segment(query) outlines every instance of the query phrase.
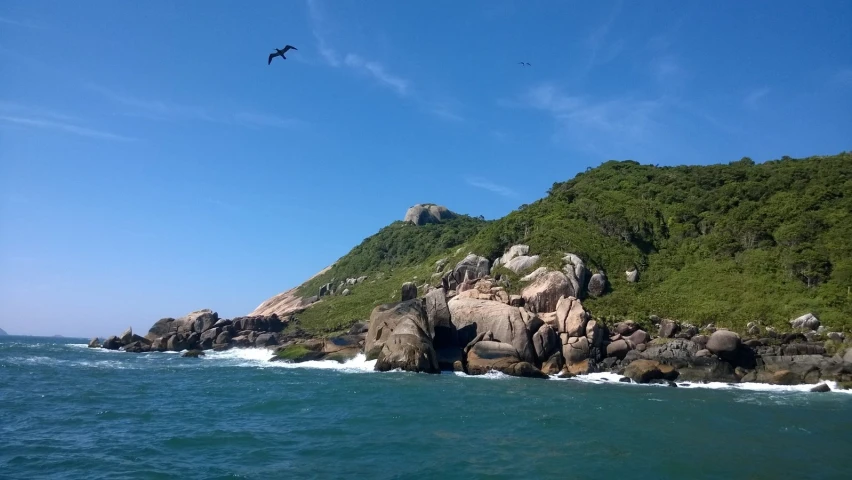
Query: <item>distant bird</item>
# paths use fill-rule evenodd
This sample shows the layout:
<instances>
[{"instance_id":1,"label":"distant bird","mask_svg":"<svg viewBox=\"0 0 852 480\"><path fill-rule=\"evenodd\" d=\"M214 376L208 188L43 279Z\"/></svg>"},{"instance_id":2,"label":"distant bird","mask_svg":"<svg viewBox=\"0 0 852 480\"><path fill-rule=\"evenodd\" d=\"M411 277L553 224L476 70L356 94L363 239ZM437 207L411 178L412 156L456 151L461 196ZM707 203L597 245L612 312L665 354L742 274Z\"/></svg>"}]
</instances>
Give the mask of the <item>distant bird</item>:
<instances>
[{"instance_id":1,"label":"distant bird","mask_svg":"<svg viewBox=\"0 0 852 480\"><path fill-rule=\"evenodd\" d=\"M527 62L518 62L520 65L525 66L531 66L531 64Z\"/></svg>"},{"instance_id":2,"label":"distant bird","mask_svg":"<svg viewBox=\"0 0 852 480\"><path fill-rule=\"evenodd\" d=\"M276 52L277 53L271 53L268 58L268 65L271 64L272 59L277 56L281 56L284 59L286 59L285 54L288 50L292 49L293 50L298 50L297 48L290 45L286 45L283 49L284 50L275 48Z\"/></svg>"}]
</instances>

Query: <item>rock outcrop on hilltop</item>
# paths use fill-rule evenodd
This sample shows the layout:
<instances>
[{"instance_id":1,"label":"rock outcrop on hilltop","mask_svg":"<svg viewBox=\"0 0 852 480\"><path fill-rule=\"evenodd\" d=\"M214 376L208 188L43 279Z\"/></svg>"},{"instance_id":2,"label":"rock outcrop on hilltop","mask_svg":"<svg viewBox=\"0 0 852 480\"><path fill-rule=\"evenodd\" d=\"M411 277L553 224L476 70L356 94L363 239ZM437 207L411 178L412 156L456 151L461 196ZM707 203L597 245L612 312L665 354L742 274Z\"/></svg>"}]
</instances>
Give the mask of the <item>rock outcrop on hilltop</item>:
<instances>
[{"instance_id":1,"label":"rock outcrop on hilltop","mask_svg":"<svg viewBox=\"0 0 852 480\"><path fill-rule=\"evenodd\" d=\"M443 206L432 204L420 204L410 207L407 211L404 218L404 222L420 226L431 223L439 223L448 219L453 218L457 215Z\"/></svg>"},{"instance_id":2,"label":"rock outcrop on hilltop","mask_svg":"<svg viewBox=\"0 0 852 480\"><path fill-rule=\"evenodd\" d=\"M8 335L7 332L2 329L0 329L0 336L3 336Z\"/></svg>"}]
</instances>

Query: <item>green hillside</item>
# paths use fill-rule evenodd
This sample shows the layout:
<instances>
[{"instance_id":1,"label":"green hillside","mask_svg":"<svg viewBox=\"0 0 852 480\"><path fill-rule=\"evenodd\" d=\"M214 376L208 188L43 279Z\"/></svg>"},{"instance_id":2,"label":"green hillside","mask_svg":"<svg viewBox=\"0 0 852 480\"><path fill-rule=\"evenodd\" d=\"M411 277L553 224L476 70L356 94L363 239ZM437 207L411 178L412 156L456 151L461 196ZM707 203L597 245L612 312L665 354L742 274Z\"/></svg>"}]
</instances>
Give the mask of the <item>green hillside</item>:
<instances>
[{"instance_id":1,"label":"green hillside","mask_svg":"<svg viewBox=\"0 0 852 480\"><path fill-rule=\"evenodd\" d=\"M331 270L300 287L303 295L313 295L323 283L368 274L368 281L351 287L352 295L328 297L299 316L305 328L319 333L343 329L354 321L367 318L374 305L395 300L404 281L426 282L435 271L434 262L443 257L455 263L470 251L494 260L515 243L529 244L532 253L541 255L545 266L557 267L564 252L579 254L591 271L605 270L612 286L608 295L583 302L597 318L645 320L651 314L701 324L712 322L741 330L750 320L785 328L788 319L812 311L831 329L852 330L852 154L843 154L801 159L788 158L757 164L747 158L726 165L659 167L628 161L609 161L564 183L555 183L545 198L520 208L501 219L488 222L463 216L439 224L416 226L397 222L379 231L338 261ZM624 271L635 266L641 271L639 283L627 283ZM509 289L518 292L523 285L514 280Z\"/></svg>"}]
</instances>

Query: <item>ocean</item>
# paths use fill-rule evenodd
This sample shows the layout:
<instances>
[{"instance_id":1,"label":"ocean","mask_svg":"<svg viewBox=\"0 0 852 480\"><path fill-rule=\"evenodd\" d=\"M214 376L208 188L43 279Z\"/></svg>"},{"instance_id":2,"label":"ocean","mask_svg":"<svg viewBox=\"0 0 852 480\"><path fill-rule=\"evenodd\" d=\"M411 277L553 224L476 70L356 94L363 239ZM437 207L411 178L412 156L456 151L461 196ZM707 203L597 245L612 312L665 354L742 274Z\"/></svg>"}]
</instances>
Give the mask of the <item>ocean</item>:
<instances>
[{"instance_id":1,"label":"ocean","mask_svg":"<svg viewBox=\"0 0 852 480\"><path fill-rule=\"evenodd\" d=\"M722 478L775 479L779 478L852 479L852 394L847 392L809 393L807 387L752 386L748 389L722 384L669 387L617 383L617 376L602 374L563 380L538 380L508 377L498 373L475 378L453 373L434 375L397 372L376 373L361 356L344 365L320 361L297 365L266 361L271 354L255 349L210 352L201 359L182 358L178 353L137 354L86 348L85 339L0 336L0 479L205 479L350 478L395 479L545 478L592 479L622 477L644 479Z\"/></svg>"}]
</instances>

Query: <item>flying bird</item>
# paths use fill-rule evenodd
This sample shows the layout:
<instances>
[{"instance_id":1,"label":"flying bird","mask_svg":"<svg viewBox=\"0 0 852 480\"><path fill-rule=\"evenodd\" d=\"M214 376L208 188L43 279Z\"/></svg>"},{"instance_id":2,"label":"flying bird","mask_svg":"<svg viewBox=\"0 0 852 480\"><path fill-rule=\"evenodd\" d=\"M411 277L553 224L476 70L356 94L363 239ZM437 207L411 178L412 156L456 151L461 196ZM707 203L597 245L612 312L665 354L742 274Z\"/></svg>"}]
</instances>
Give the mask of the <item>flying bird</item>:
<instances>
[{"instance_id":1,"label":"flying bird","mask_svg":"<svg viewBox=\"0 0 852 480\"><path fill-rule=\"evenodd\" d=\"M518 62L520 65L525 66L530 66L532 65L528 62Z\"/></svg>"},{"instance_id":2,"label":"flying bird","mask_svg":"<svg viewBox=\"0 0 852 480\"><path fill-rule=\"evenodd\" d=\"M272 59L277 56L281 56L284 59L286 59L285 54L288 50L292 49L293 50L298 50L297 48L290 45L286 45L283 49L280 49L276 48L276 53L271 53L268 58L268 65L271 64Z\"/></svg>"}]
</instances>

